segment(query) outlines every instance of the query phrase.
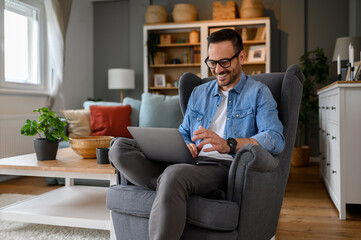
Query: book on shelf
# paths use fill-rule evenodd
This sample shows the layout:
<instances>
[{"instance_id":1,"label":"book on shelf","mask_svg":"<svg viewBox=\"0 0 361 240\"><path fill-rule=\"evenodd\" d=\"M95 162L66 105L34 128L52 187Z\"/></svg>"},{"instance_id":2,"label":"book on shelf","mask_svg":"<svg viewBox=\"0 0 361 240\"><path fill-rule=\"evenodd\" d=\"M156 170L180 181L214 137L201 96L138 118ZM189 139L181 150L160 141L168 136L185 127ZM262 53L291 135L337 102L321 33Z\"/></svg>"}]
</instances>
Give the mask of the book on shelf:
<instances>
[{"instance_id":1,"label":"book on shelf","mask_svg":"<svg viewBox=\"0 0 361 240\"><path fill-rule=\"evenodd\" d=\"M192 46L187 49L187 63L193 64L194 63L200 63L200 46Z\"/></svg>"}]
</instances>

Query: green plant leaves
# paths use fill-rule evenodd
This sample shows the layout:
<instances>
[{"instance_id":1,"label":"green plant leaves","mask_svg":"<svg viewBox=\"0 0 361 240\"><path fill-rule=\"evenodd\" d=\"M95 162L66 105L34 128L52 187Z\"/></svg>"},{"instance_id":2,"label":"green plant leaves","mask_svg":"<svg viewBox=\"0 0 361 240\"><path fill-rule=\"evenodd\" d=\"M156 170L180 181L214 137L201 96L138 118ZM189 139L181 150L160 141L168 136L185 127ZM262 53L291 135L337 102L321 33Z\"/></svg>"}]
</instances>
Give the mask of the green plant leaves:
<instances>
[{"instance_id":1,"label":"green plant leaves","mask_svg":"<svg viewBox=\"0 0 361 240\"><path fill-rule=\"evenodd\" d=\"M301 102L298 125L298 132L297 141L296 145L308 144L307 132L307 126L309 122L313 120L317 120L318 114L318 99L315 87L316 84L322 84L327 82L328 74L329 69L328 60L322 48L318 48L314 50L306 53L300 58L300 67L305 77L305 80L303 86L302 98Z\"/></svg>"},{"instance_id":2,"label":"green plant leaves","mask_svg":"<svg viewBox=\"0 0 361 240\"><path fill-rule=\"evenodd\" d=\"M27 119L25 123L21 129L21 134L27 136L33 136L37 134L41 137L40 133L43 133L46 138L51 141L56 141L62 139L65 141L68 141L68 137L65 134L64 127L68 124L64 121L60 121L62 120L56 116L56 112L51 111L47 108L39 108L32 111L35 112L39 112L40 115L38 121L34 120L32 121Z\"/></svg>"},{"instance_id":3,"label":"green plant leaves","mask_svg":"<svg viewBox=\"0 0 361 240\"><path fill-rule=\"evenodd\" d=\"M27 136L33 136L37 134L37 128L38 126L36 121L35 120L31 121L32 120L27 119L25 123L21 129L21 134Z\"/></svg>"}]
</instances>

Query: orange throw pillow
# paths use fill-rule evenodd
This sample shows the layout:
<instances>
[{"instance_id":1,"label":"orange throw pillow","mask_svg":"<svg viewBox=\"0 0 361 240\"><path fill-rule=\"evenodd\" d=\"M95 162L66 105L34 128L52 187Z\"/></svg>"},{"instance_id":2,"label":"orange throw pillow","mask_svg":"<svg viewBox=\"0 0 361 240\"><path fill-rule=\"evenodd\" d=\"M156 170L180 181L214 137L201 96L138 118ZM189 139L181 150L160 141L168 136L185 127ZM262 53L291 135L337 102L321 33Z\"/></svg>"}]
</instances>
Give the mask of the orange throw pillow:
<instances>
[{"instance_id":1,"label":"orange throw pillow","mask_svg":"<svg viewBox=\"0 0 361 240\"><path fill-rule=\"evenodd\" d=\"M131 121L130 117L131 111L131 105L119 106L101 106L91 105L90 108L90 120L91 124L92 136L107 136L122 137L133 138L126 127L131 125Z\"/></svg>"}]
</instances>

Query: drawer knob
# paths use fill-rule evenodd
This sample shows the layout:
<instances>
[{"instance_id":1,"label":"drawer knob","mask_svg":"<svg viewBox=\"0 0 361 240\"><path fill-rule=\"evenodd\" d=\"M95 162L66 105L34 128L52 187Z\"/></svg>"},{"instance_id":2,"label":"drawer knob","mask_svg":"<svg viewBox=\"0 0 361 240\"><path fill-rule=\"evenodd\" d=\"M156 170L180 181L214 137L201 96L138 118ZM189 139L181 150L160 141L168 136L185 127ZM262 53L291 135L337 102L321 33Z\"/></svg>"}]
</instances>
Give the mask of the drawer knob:
<instances>
[{"instance_id":1,"label":"drawer knob","mask_svg":"<svg viewBox=\"0 0 361 240\"><path fill-rule=\"evenodd\" d=\"M326 130L322 130L322 133L326 132L324 131Z\"/></svg>"},{"instance_id":2,"label":"drawer knob","mask_svg":"<svg viewBox=\"0 0 361 240\"><path fill-rule=\"evenodd\" d=\"M335 140L337 138L334 136L332 136L332 140Z\"/></svg>"},{"instance_id":3,"label":"drawer knob","mask_svg":"<svg viewBox=\"0 0 361 240\"><path fill-rule=\"evenodd\" d=\"M320 108L325 109L325 107L323 106Z\"/></svg>"},{"instance_id":4,"label":"drawer knob","mask_svg":"<svg viewBox=\"0 0 361 240\"><path fill-rule=\"evenodd\" d=\"M330 109L330 107L326 107L326 110Z\"/></svg>"},{"instance_id":5,"label":"drawer knob","mask_svg":"<svg viewBox=\"0 0 361 240\"><path fill-rule=\"evenodd\" d=\"M330 166L330 163L326 163L327 166Z\"/></svg>"},{"instance_id":6,"label":"drawer knob","mask_svg":"<svg viewBox=\"0 0 361 240\"><path fill-rule=\"evenodd\" d=\"M331 110L335 110L337 108L333 106L332 105Z\"/></svg>"},{"instance_id":7,"label":"drawer knob","mask_svg":"<svg viewBox=\"0 0 361 240\"><path fill-rule=\"evenodd\" d=\"M329 136L330 134L331 133L326 133L326 136Z\"/></svg>"},{"instance_id":8,"label":"drawer knob","mask_svg":"<svg viewBox=\"0 0 361 240\"><path fill-rule=\"evenodd\" d=\"M337 172L338 171L332 170L332 174L336 174Z\"/></svg>"},{"instance_id":9,"label":"drawer knob","mask_svg":"<svg viewBox=\"0 0 361 240\"><path fill-rule=\"evenodd\" d=\"M327 158L325 157L321 158L324 160Z\"/></svg>"}]
</instances>

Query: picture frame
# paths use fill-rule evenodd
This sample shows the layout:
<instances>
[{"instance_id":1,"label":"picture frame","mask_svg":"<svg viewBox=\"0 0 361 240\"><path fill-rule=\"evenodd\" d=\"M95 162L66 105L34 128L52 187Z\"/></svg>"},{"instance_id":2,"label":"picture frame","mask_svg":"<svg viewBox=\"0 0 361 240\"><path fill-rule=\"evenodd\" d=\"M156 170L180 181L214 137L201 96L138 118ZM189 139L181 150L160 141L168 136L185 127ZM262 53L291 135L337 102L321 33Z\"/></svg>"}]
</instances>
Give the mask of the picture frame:
<instances>
[{"instance_id":1,"label":"picture frame","mask_svg":"<svg viewBox=\"0 0 361 240\"><path fill-rule=\"evenodd\" d=\"M251 46L248 51L248 62L258 62L265 61L266 53L266 49L265 45L259 45L257 46Z\"/></svg>"},{"instance_id":2,"label":"picture frame","mask_svg":"<svg viewBox=\"0 0 361 240\"><path fill-rule=\"evenodd\" d=\"M154 86L157 87L165 87L166 85L166 78L165 74L154 74Z\"/></svg>"}]
</instances>

